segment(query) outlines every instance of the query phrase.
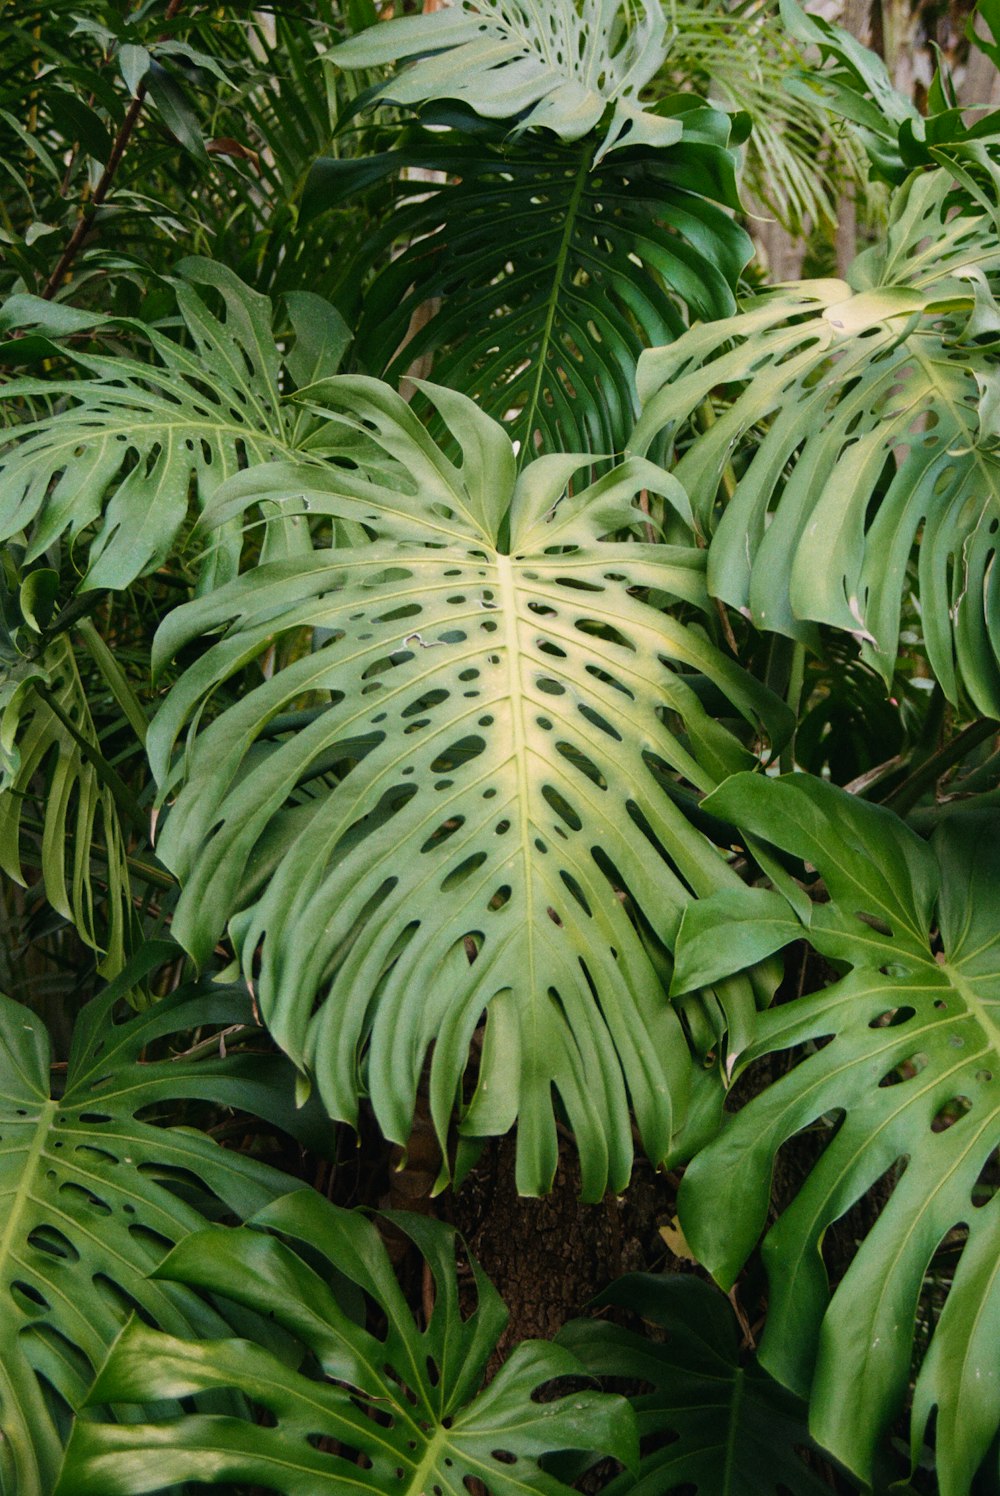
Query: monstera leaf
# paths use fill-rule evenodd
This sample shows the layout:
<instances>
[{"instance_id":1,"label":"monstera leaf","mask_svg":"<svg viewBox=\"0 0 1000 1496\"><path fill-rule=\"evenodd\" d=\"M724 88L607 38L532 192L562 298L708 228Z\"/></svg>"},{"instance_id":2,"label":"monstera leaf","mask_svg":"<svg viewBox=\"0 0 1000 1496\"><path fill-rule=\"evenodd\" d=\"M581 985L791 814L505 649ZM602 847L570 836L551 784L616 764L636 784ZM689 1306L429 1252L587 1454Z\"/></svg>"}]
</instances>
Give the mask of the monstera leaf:
<instances>
[{"instance_id":1,"label":"monstera leaf","mask_svg":"<svg viewBox=\"0 0 1000 1496\"><path fill-rule=\"evenodd\" d=\"M0 997L0 1333L0 1488L25 1496L52 1496L69 1410L78 1406L110 1345L133 1310L172 1333L220 1334L228 1322L192 1291L146 1277L172 1246L220 1210L245 1217L288 1188L286 1177L185 1127L162 1127L141 1119L141 1112L188 1097L258 1109L265 1116L273 1109L273 1093L258 1063L202 1045L200 1059L176 1054L154 1061L151 1047L198 1024L206 1035L223 1026L252 1022L249 1000L236 994L186 993L115 1024L112 1011L121 982L85 1007L78 1021L61 1095L50 1090L50 1050L43 1024L30 1010ZM154 942L146 949L147 964L176 955L176 946Z\"/></svg>"},{"instance_id":2,"label":"monstera leaf","mask_svg":"<svg viewBox=\"0 0 1000 1496\"><path fill-rule=\"evenodd\" d=\"M934 1410L941 1496L965 1496L1000 1427L996 1354L1000 1327L998 1148L1000 1141L1000 817L989 810L948 821L928 846L894 816L806 775L775 781L740 774L707 799L710 810L816 867L830 899L813 905L793 891L798 917L780 895L752 889L690 907L682 929L674 981L678 990L700 985L805 935L821 954L851 968L842 981L760 1017L758 1040L740 1061L806 1044L813 1052L738 1113L689 1169L681 1193L682 1223L693 1249L723 1284L730 1284L766 1224L770 1178L777 1150L792 1135L830 1115L844 1118L798 1195L764 1239L772 1295L761 1360L781 1381L810 1397L813 1435L865 1478L875 1444L906 1398L922 1283L937 1250L944 1244L958 1261L916 1383L912 1424L915 1456ZM891 1197L831 1300L820 1250L825 1230L883 1176L891 1180Z\"/></svg>"},{"instance_id":3,"label":"monstera leaf","mask_svg":"<svg viewBox=\"0 0 1000 1496\"><path fill-rule=\"evenodd\" d=\"M419 358L433 354L434 378L472 396L520 442L522 458L544 450L581 449L606 455L622 449L635 419L635 365L642 348L672 339L684 326L682 307L703 320L729 316L735 308L733 288L753 249L727 209L738 207L728 116L689 95L665 101L676 128L676 142L624 149L598 166L593 135L571 145L534 133L512 144L506 126L487 125L470 115L461 127L444 128L434 115L397 133L393 147L365 160L320 160L309 178L308 201L315 208L333 205L391 174L398 176L395 208L351 260L344 289L358 291L368 269L381 267L362 299L356 350L363 367L394 382Z\"/></svg>"},{"instance_id":4,"label":"monstera leaf","mask_svg":"<svg viewBox=\"0 0 1000 1496\"><path fill-rule=\"evenodd\" d=\"M571 0L460 0L455 4L423 16L401 18L367 30L335 48L329 56L342 68L368 68L418 58L381 89L394 103L413 104L436 99L462 100L486 118L518 119L519 129L545 127L566 141L577 140L605 122L601 156L625 144L669 145L681 138L677 122L641 108L638 93L653 78L666 56L667 21L659 5L649 0L583 0L582 7Z\"/></svg>"},{"instance_id":5,"label":"monstera leaf","mask_svg":"<svg viewBox=\"0 0 1000 1496\"><path fill-rule=\"evenodd\" d=\"M625 1471L601 1491L603 1496L671 1496L682 1491L690 1496L829 1496L831 1487L807 1463L803 1453L811 1448L804 1404L740 1353L739 1327L732 1309L722 1294L693 1276L636 1274L618 1280L594 1302L626 1309L667 1334L650 1339L605 1320L574 1321L560 1332L558 1342L573 1351L593 1375L643 1381L649 1389L632 1397L642 1444L649 1447L636 1471Z\"/></svg>"},{"instance_id":6,"label":"monstera leaf","mask_svg":"<svg viewBox=\"0 0 1000 1496\"><path fill-rule=\"evenodd\" d=\"M540 1469L539 1456L564 1449L599 1450L632 1465L638 1453L633 1415L624 1399L589 1390L540 1402L531 1396L543 1383L585 1371L569 1350L539 1341L522 1342L484 1390L483 1374L508 1316L495 1290L472 1259L477 1304L463 1318L452 1231L420 1217L390 1217L416 1241L434 1284L434 1308L423 1331L415 1324L374 1224L302 1190L258 1214L253 1225L279 1232L308 1248L314 1266L262 1229L210 1230L184 1241L157 1273L157 1278L254 1306L264 1297L270 1314L311 1355L299 1371L277 1359L267 1347L240 1340L189 1342L134 1325L122 1336L93 1391L92 1402L149 1402L238 1387L271 1415L269 1426L215 1414L142 1425L77 1423L57 1496L137 1496L189 1478L214 1485L246 1482L286 1496L330 1496L346 1490L403 1496L464 1496L473 1480L491 1496L569 1496L569 1488ZM386 1319L380 1336L356 1322L344 1300L345 1281L370 1295Z\"/></svg>"},{"instance_id":7,"label":"monstera leaf","mask_svg":"<svg viewBox=\"0 0 1000 1496\"><path fill-rule=\"evenodd\" d=\"M148 749L169 808L157 851L183 884L172 932L200 962L211 953L226 924L274 1037L316 1083L331 1114L352 1121L364 1087L386 1135L405 1143L428 1051L431 1109L442 1139L462 1089L471 1038L488 1012L485 1040L462 1104L464 1134L482 1137L519 1123L519 1188L532 1194L549 1187L557 1159L553 1087L579 1139L587 1195L626 1183L632 1154L629 1100L650 1156L663 1159L684 1113L690 1066L679 1015L663 998L664 949L688 896L735 880L723 858L672 801L682 779L702 789L751 760L741 745L703 706L697 692L711 682L756 731L783 732L785 709L690 627L664 613L656 600L704 599L698 550L605 538L644 522L636 491L655 489L684 516L687 499L668 473L635 461L570 496L566 489L583 455L542 457L518 478L507 434L461 395L424 385L462 454L453 467L401 399L376 380L342 378L312 389L333 423L357 429L381 458L356 467L252 469L231 484L211 517L225 523L253 503L363 525L370 540L260 565L229 585L171 613L155 642L159 667L217 629L224 635L180 676L152 726ZM264 652L285 663L207 722L203 713L225 681ZM171 768L175 742L193 712L193 738Z\"/></svg>"},{"instance_id":8,"label":"monstera leaf","mask_svg":"<svg viewBox=\"0 0 1000 1496\"><path fill-rule=\"evenodd\" d=\"M765 628L809 641L814 620L854 632L885 679L890 680L897 652L901 598L912 550L917 543L922 624L933 672L953 701L962 684L985 715L1000 715L1000 643L995 626L997 573L992 564L1000 521L996 337L1000 316L988 279L1000 272L1000 250L991 219L951 212L947 174L915 176L902 193L886 242L860 255L845 281L802 282L763 293L730 321L692 330L671 346L642 355L639 384L645 407L632 447L641 453L655 437L676 432L719 386L733 393L731 406L687 447L675 469L705 530L710 532L709 589ZM724 478L735 491L718 518L715 505Z\"/></svg>"},{"instance_id":9,"label":"monstera leaf","mask_svg":"<svg viewBox=\"0 0 1000 1496\"><path fill-rule=\"evenodd\" d=\"M190 259L180 264L177 297L188 341L183 344L152 328L138 328L160 361L148 364L125 356L76 351L71 356L83 376L64 380L17 378L0 387L0 397L9 401L59 400L59 414L16 424L0 434L0 542L26 535L26 563L34 562L64 533L73 543L86 536L89 554L84 588L120 588L162 565L188 514L191 490L202 507L225 479L251 462L264 462L287 453L307 440L299 409L287 416L282 406L281 371L269 300L246 287L233 272L208 260ZM333 307L306 292L285 298L297 338L285 366L297 385L333 373L349 337ZM204 584L217 582L233 569L232 549L223 545L209 561ZM221 315L209 304L217 297Z\"/></svg>"}]
</instances>

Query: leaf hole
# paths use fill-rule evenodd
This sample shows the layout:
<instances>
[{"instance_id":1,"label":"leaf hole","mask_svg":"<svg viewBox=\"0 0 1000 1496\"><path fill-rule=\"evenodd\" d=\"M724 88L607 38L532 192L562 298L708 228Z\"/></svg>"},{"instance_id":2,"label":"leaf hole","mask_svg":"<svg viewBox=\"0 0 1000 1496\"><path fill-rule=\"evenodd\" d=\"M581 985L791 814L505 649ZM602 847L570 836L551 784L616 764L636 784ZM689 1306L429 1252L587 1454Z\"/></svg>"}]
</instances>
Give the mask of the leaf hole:
<instances>
[{"instance_id":1,"label":"leaf hole","mask_svg":"<svg viewBox=\"0 0 1000 1496\"><path fill-rule=\"evenodd\" d=\"M930 1062L928 1056L924 1053L918 1053L900 1062L887 1072L879 1082L879 1087L884 1088L905 1083L920 1074Z\"/></svg>"},{"instance_id":2,"label":"leaf hole","mask_svg":"<svg viewBox=\"0 0 1000 1496\"><path fill-rule=\"evenodd\" d=\"M27 1240L32 1247L65 1262L72 1263L80 1262L80 1254L68 1237L60 1230L47 1224L41 1224L33 1229L28 1235Z\"/></svg>"},{"instance_id":3,"label":"leaf hole","mask_svg":"<svg viewBox=\"0 0 1000 1496\"><path fill-rule=\"evenodd\" d=\"M438 689L428 693L405 708L400 714L402 719L406 719L427 711L449 699L451 693L444 689Z\"/></svg>"},{"instance_id":4,"label":"leaf hole","mask_svg":"<svg viewBox=\"0 0 1000 1496\"><path fill-rule=\"evenodd\" d=\"M541 791L542 797L561 820L574 831L579 831L582 826L582 820L559 792L550 785L544 785ZM565 837L560 827L553 827L555 831Z\"/></svg>"},{"instance_id":5,"label":"leaf hole","mask_svg":"<svg viewBox=\"0 0 1000 1496\"><path fill-rule=\"evenodd\" d=\"M875 1029L901 1026L915 1016L915 1009L907 1004L899 1007L887 1009L868 1022L868 1028Z\"/></svg>"},{"instance_id":6,"label":"leaf hole","mask_svg":"<svg viewBox=\"0 0 1000 1496\"><path fill-rule=\"evenodd\" d=\"M607 790L607 782L603 775L590 758L574 745L560 740L556 745L558 752L575 768L581 772L594 784L601 790Z\"/></svg>"},{"instance_id":7,"label":"leaf hole","mask_svg":"<svg viewBox=\"0 0 1000 1496\"><path fill-rule=\"evenodd\" d=\"M577 709L584 718L609 736L617 742L622 742L622 736L605 718L587 704L579 703Z\"/></svg>"},{"instance_id":8,"label":"leaf hole","mask_svg":"<svg viewBox=\"0 0 1000 1496\"><path fill-rule=\"evenodd\" d=\"M561 879L571 894L588 918L593 916L588 902L578 882L567 870L561 868L560 873Z\"/></svg>"},{"instance_id":9,"label":"leaf hole","mask_svg":"<svg viewBox=\"0 0 1000 1496\"><path fill-rule=\"evenodd\" d=\"M894 933L891 927L881 918L865 911L855 910L855 918L878 933L891 938Z\"/></svg>"},{"instance_id":10,"label":"leaf hole","mask_svg":"<svg viewBox=\"0 0 1000 1496\"><path fill-rule=\"evenodd\" d=\"M22 1311L32 1315L49 1311L51 1307L49 1302L35 1286L22 1280L13 1280L10 1285L11 1296L15 1303Z\"/></svg>"},{"instance_id":11,"label":"leaf hole","mask_svg":"<svg viewBox=\"0 0 1000 1496\"><path fill-rule=\"evenodd\" d=\"M958 1095L945 1102L939 1109L931 1123L931 1131L937 1133L942 1132L952 1127L971 1111L972 1107L971 1099L964 1095Z\"/></svg>"},{"instance_id":12,"label":"leaf hole","mask_svg":"<svg viewBox=\"0 0 1000 1496\"><path fill-rule=\"evenodd\" d=\"M119 1162L119 1157L104 1149L88 1144L78 1144L74 1150L75 1155L87 1161L93 1160L98 1164L117 1166Z\"/></svg>"},{"instance_id":13,"label":"leaf hole","mask_svg":"<svg viewBox=\"0 0 1000 1496\"><path fill-rule=\"evenodd\" d=\"M442 822L423 844L420 849L420 853L426 853L440 847L465 824L465 816L457 816Z\"/></svg>"},{"instance_id":14,"label":"leaf hole","mask_svg":"<svg viewBox=\"0 0 1000 1496\"><path fill-rule=\"evenodd\" d=\"M486 742L481 736L473 735L461 739L442 751L429 766L429 772L433 774L445 773L458 765L470 762L483 753L486 747Z\"/></svg>"},{"instance_id":15,"label":"leaf hole","mask_svg":"<svg viewBox=\"0 0 1000 1496\"><path fill-rule=\"evenodd\" d=\"M980 1209L989 1203L995 1197L1000 1186L1000 1148L993 1150L987 1158L971 1190L971 1200L974 1207Z\"/></svg>"},{"instance_id":16,"label":"leaf hole","mask_svg":"<svg viewBox=\"0 0 1000 1496\"><path fill-rule=\"evenodd\" d=\"M487 859L487 854L483 852L478 852L467 858L448 874L440 886L442 892L448 892L464 883Z\"/></svg>"}]
</instances>

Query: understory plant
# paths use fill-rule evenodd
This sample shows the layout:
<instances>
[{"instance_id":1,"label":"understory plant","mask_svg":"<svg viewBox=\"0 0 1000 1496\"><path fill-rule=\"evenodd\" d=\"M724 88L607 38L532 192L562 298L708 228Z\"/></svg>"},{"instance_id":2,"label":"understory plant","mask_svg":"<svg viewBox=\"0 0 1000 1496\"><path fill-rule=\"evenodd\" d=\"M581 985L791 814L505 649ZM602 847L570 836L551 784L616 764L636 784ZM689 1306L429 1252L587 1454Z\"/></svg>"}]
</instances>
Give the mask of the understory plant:
<instances>
[{"instance_id":1,"label":"understory plant","mask_svg":"<svg viewBox=\"0 0 1000 1496\"><path fill-rule=\"evenodd\" d=\"M854 38L794 5L682 6L650 0L475 0L378 6L362 0L265 6L16 0L0 13L3 171L0 412L0 1490L7 1496L125 1496L186 1491L506 1496L808 1496L825 1491L980 1496L1000 1493L1000 586L1000 118L962 112L943 73L920 112ZM599 1264L600 1294L549 1339L526 1332L454 1225L498 1170L509 1133L515 1193L532 1202L571 1180L566 1230L650 1192L652 1237L639 1261ZM743 204L768 202L793 230L823 229L861 160L889 204L885 230L840 277L763 285ZM982 0L970 39L1000 62L1000 7ZM393 1209L419 1155L429 1179L415 1213Z\"/></svg>"}]
</instances>

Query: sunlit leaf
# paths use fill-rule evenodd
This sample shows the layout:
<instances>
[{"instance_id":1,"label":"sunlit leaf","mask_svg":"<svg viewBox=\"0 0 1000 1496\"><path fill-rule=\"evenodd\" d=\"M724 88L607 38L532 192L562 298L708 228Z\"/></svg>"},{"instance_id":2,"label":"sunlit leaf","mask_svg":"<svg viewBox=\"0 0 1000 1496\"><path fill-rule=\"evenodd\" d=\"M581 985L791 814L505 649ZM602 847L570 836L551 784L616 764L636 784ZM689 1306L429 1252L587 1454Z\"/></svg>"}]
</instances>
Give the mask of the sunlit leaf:
<instances>
[{"instance_id":1,"label":"sunlit leaf","mask_svg":"<svg viewBox=\"0 0 1000 1496\"><path fill-rule=\"evenodd\" d=\"M634 498L646 486L686 515L687 498L668 474L648 463L627 463L588 488L566 492L583 454L543 457L516 478L510 438L464 397L425 385L463 455L461 468L449 463L401 399L376 381L346 378L313 387L308 397L331 421L364 435L375 455L359 468L256 468L231 484L211 517L224 523L253 504L364 525L365 543L322 547L330 532L321 525L314 553L260 565L226 587L170 614L156 641L161 666L192 642L224 629L223 637L183 673L150 729L150 755L169 806L157 847L183 884L172 933L203 962L227 926L273 1035L317 1085L332 1115L352 1120L364 1088L387 1135L405 1143L428 1051L432 1113L443 1140L457 1101L466 1135L502 1133L518 1118L519 1184L529 1194L548 1189L556 1163L555 1094L577 1135L587 1196L625 1184L632 1161L630 1103L650 1157L664 1159L684 1118L691 1068L683 1028L661 985L671 936L689 895L737 882L724 858L670 798L679 778L705 790L753 758L698 700L700 683L710 680L753 733L782 734L785 708L692 628L661 611L659 596L703 602L700 551L615 537L645 522ZM209 722L201 715L223 683L281 639L313 642ZM462 1095L471 1039L487 1014L485 1042ZM174 763L172 750L193 713L193 737Z\"/></svg>"}]
</instances>

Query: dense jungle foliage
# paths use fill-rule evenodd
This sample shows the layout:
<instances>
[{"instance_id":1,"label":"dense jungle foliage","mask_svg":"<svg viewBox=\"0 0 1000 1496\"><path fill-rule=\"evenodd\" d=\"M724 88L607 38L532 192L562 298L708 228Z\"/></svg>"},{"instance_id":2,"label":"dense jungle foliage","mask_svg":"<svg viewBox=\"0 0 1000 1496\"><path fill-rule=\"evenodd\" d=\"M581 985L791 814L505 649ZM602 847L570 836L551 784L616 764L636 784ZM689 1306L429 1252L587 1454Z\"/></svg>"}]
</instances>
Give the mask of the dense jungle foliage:
<instances>
[{"instance_id":1,"label":"dense jungle foliage","mask_svg":"<svg viewBox=\"0 0 1000 1496\"><path fill-rule=\"evenodd\" d=\"M6 1496L131 1496L202 1491L363 1496L817 1496L853 1492L999 1496L1000 1450L1000 112L960 88L1000 67L1000 0L944 24L927 4L909 90L879 52L796 0L223 0L8 0L0 6L0 1269L0 1491ZM776 282L759 247L768 221L796 248L804 278Z\"/></svg>"}]
</instances>

